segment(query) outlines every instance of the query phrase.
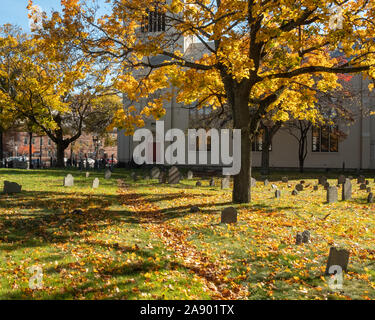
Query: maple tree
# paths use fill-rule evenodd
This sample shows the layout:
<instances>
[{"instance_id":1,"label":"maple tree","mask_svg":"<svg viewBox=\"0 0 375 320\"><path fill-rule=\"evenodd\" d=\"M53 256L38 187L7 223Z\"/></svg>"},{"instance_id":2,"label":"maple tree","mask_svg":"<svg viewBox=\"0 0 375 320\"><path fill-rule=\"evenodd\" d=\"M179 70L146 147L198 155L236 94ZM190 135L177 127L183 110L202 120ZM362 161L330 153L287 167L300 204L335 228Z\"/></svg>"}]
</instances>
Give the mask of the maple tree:
<instances>
[{"instance_id":1,"label":"maple tree","mask_svg":"<svg viewBox=\"0 0 375 320\"><path fill-rule=\"evenodd\" d=\"M287 121L289 111L302 115L317 113L311 106L316 100L315 92L309 88L315 86L325 92L338 87L337 74L350 73L362 73L370 77L374 77L374 27L372 23L375 13L373 2L366 0L347 0L339 4L342 9L343 28L332 28L332 11L338 4L333 0L286 0L281 1L261 0L221 0L149 2L144 0L107 1L112 7L111 13L97 17L97 8L88 1L81 4L76 0L62 0L63 14L54 13L48 22L51 29L60 30L62 39L74 37L82 48L93 57L106 58L113 64L117 63L120 76L115 86L126 95L129 101L128 108L119 114L129 131L133 125L142 125L140 115L159 117L164 116L163 102L171 97L171 86L179 87L178 102L189 104L199 99L202 92L215 89L232 109L234 128L241 129L241 172L234 177L233 202L251 202L250 178L251 174L251 142L258 130L260 120L277 105L286 101L289 107L276 113L277 120ZM201 57L185 54L180 40L191 37L207 51ZM152 16L161 16L162 32L150 32L144 22ZM161 92L155 99L139 109L135 107L143 98L150 97L156 92ZM214 108L221 104L213 93L203 103ZM349 60L340 59L331 52L338 52ZM151 59L159 56L163 59Z\"/></svg>"}]
</instances>

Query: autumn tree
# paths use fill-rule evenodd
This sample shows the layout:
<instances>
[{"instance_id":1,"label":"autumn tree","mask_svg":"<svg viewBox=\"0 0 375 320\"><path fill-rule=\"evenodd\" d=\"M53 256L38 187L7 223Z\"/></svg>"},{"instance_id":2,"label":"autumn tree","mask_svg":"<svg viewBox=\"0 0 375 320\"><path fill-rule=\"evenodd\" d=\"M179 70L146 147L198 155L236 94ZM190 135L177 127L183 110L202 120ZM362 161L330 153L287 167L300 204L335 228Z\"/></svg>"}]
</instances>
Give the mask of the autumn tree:
<instances>
[{"instance_id":1,"label":"autumn tree","mask_svg":"<svg viewBox=\"0 0 375 320\"><path fill-rule=\"evenodd\" d=\"M251 201L250 183L251 171L251 143L258 129L260 121L273 107L288 100L289 109L303 116L316 100L314 91L308 88L313 86L328 91L337 87L337 74L348 73L362 73L373 78L375 61L373 36L375 27L372 23L375 13L372 2L367 0L346 0L341 3L343 19L334 17L332 11L338 4L333 0L201 0L178 0L154 2L139 0L108 1L112 6L111 13L98 17L96 7L87 2L83 6L72 0L63 2L64 12L51 17L49 26L55 30L69 30L62 38L76 37L83 49L94 57L107 57L112 63L117 63L121 75L116 87L126 94L129 101L134 101L122 115L124 121L138 120L136 112L159 117L163 115L163 99L170 99L171 87L186 88L207 78L207 85L220 89L232 111L234 128L241 129L241 172L234 177L233 201L241 203ZM182 39L190 39L199 42L206 52L199 57L187 54L182 46ZM164 88L165 94L138 110L134 104ZM181 102L191 103L193 97L199 99L196 90L193 95L183 93L176 98ZM288 120L288 110L276 113L280 121ZM345 63L331 54L335 50L349 59ZM218 103L213 95L206 104L215 107Z\"/></svg>"}]
</instances>

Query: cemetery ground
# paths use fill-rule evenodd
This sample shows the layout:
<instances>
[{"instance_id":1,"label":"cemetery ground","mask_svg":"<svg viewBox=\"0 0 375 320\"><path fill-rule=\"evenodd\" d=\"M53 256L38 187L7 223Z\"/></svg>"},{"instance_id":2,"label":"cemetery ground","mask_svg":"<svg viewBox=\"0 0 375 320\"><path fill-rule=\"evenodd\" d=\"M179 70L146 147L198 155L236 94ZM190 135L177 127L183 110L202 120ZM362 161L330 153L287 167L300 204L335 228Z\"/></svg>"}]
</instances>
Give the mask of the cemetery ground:
<instances>
[{"instance_id":1,"label":"cemetery ground","mask_svg":"<svg viewBox=\"0 0 375 320\"><path fill-rule=\"evenodd\" d=\"M215 178L216 186L209 186L209 178L195 177L175 185L161 184L156 180L132 179L131 171L142 177L146 171L116 169L110 179L104 179L104 172L91 171L89 177L77 170L22 170L0 169L0 186L6 180L22 184L22 193L0 196L0 299L375 299L375 229L374 204L367 202L367 193L353 180L353 199L326 204L326 192L321 184L316 192L313 188L321 174L276 173L268 176L270 184L265 186L255 172L257 183L252 193L253 203L246 205L233 205L231 201L231 189L221 190L219 177ZM328 285L328 277L324 276L330 246L350 249L349 263L342 290L332 291ZM43 269L43 285L41 289L30 289L29 285L31 274L29 268L37 265ZM238 209L238 222L234 224L220 224L221 210L229 205ZM295 244L296 233L309 230L311 234L311 243ZM74 176L74 187L62 187L63 178L68 172ZM296 184L305 179L305 188L296 195L290 195ZM337 184L337 174L325 174L332 186ZM282 196L276 199L271 184L276 184ZM100 180L99 188L92 189L92 181L97 176ZM289 175L289 183L281 183L281 176ZM369 175L370 187L375 188L374 178ZM196 187L196 181L201 181L202 186ZM191 210L191 206L197 206L199 210ZM77 208L83 212L72 213Z\"/></svg>"}]
</instances>

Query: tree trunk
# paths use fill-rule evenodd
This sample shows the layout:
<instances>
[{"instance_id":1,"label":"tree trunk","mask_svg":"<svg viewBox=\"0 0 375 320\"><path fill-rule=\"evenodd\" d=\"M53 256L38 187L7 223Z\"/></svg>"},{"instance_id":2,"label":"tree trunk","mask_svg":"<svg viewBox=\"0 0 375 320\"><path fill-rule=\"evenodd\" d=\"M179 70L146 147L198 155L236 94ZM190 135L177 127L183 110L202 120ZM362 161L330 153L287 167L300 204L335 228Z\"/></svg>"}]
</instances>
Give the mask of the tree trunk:
<instances>
[{"instance_id":1,"label":"tree trunk","mask_svg":"<svg viewBox=\"0 0 375 320\"><path fill-rule=\"evenodd\" d=\"M31 132L29 132L29 168L32 169L32 143L33 133Z\"/></svg>"},{"instance_id":2,"label":"tree trunk","mask_svg":"<svg viewBox=\"0 0 375 320\"><path fill-rule=\"evenodd\" d=\"M63 141L58 141L56 144L57 154L57 158L56 167L62 168L65 167L65 163L64 159L65 153L65 149L69 146Z\"/></svg>"},{"instance_id":3,"label":"tree trunk","mask_svg":"<svg viewBox=\"0 0 375 320\"><path fill-rule=\"evenodd\" d=\"M251 178L251 147L252 143L251 139L249 126L250 112L248 104L248 96L241 96L241 92L237 92L233 106L232 104L233 111L234 129L241 129L241 166L240 173L234 176L234 183L232 197L232 201L235 203L249 203L251 200L251 186L250 182ZM240 155L233 155L234 157Z\"/></svg>"},{"instance_id":4,"label":"tree trunk","mask_svg":"<svg viewBox=\"0 0 375 320\"><path fill-rule=\"evenodd\" d=\"M264 175L268 175L269 173L269 162L270 158L269 145L268 143L263 143L262 147L261 162L261 173Z\"/></svg>"}]
</instances>

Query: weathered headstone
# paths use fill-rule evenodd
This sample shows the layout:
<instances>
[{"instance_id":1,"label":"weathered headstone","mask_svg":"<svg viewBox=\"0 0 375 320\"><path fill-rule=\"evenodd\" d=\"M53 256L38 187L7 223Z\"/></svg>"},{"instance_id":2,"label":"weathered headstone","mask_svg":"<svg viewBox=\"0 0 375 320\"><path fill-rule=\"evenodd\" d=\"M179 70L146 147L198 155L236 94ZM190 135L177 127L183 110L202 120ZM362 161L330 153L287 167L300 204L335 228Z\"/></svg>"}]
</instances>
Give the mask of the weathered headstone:
<instances>
[{"instance_id":1,"label":"weathered headstone","mask_svg":"<svg viewBox=\"0 0 375 320\"><path fill-rule=\"evenodd\" d=\"M158 177L159 183L166 183L167 179L166 173L164 172L160 172L159 176Z\"/></svg>"},{"instance_id":2,"label":"weathered headstone","mask_svg":"<svg viewBox=\"0 0 375 320\"><path fill-rule=\"evenodd\" d=\"M74 177L70 174L68 174L65 178L64 176L63 186L65 187L69 187L74 186Z\"/></svg>"},{"instance_id":3,"label":"weathered headstone","mask_svg":"<svg viewBox=\"0 0 375 320\"><path fill-rule=\"evenodd\" d=\"M190 212L193 213L199 212L200 210L198 206L193 206L190 208Z\"/></svg>"},{"instance_id":4,"label":"weathered headstone","mask_svg":"<svg viewBox=\"0 0 375 320\"><path fill-rule=\"evenodd\" d=\"M190 179L188 180L193 179L193 173L190 169L187 173L187 179Z\"/></svg>"},{"instance_id":5,"label":"weathered headstone","mask_svg":"<svg viewBox=\"0 0 375 320\"><path fill-rule=\"evenodd\" d=\"M336 186L330 186L332 187L328 187L327 192L327 203L333 203L338 201L338 190Z\"/></svg>"},{"instance_id":6,"label":"weathered headstone","mask_svg":"<svg viewBox=\"0 0 375 320\"><path fill-rule=\"evenodd\" d=\"M344 175L340 175L338 178L338 184L342 184L345 183L346 177Z\"/></svg>"},{"instance_id":7,"label":"weathered headstone","mask_svg":"<svg viewBox=\"0 0 375 320\"><path fill-rule=\"evenodd\" d=\"M160 169L157 167L153 167L151 171L151 178L154 179L158 179L160 175Z\"/></svg>"},{"instance_id":8,"label":"weathered headstone","mask_svg":"<svg viewBox=\"0 0 375 320\"><path fill-rule=\"evenodd\" d=\"M325 185L327 182L327 177L323 176L321 177L319 177L318 182L318 184Z\"/></svg>"},{"instance_id":9,"label":"weathered headstone","mask_svg":"<svg viewBox=\"0 0 375 320\"><path fill-rule=\"evenodd\" d=\"M256 179L252 177L251 178L251 187L255 187L256 185Z\"/></svg>"},{"instance_id":10,"label":"weathered headstone","mask_svg":"<svg viewBox=\"0 0 375 320\"><path fill-rule=\"evenodd\" d=\"M294 189L291 194L294 195L298 195L298 191Z\"/></svg>"},{"instance_id":11,"label":"weathered headstone","mask_svg":"<svg viewBox=\"0 0 375 320\"><path fill-rule=\"evenodd\" d=\"M93 180L92 187L93 188L95 189L99 187L99 180L100 179L96 178Z\"/></svg>"},{"instance_id":12,"label":"weathered headstone","mask_svg":"<svg viewBox=\"0 0 375 320\"><path fill-rule=\"evenodd\" d=\"M86 178L89 178L90 173L88 172L85 173Z\"/></svg>"},{"instance_id":13,"label":"weathered headstone","mask_svg":"<svg viewBox=\"0 0 375 320\"><path fill-rule=\"evenodd\" d=\"M366 190L367 186L366 184L361 184L360 186L360 190Z\"/></svg>"},{"instance_id":14,"label":"weathered headstone","mask_svg":"<svg viewBox=\"0 0 375 320\"><path fill-rule=\"evenodd\" d=\"M214 178L211 178L209 184L210 187L215 187L215 182Z\"/></svg>"},{"instance_id":15,"label":"weathered headstone","mask_svg":"<svg viewBox=\"0 0 375 320\"><path fill-rule=\"evenodd\" d=\"M295 244L298 245L302 243L302 233L298 232L297 232L296 236L296 240Z\"/></svg>"},{"instance_id":16,"label":"weathered headstone","mask_svg":"<svg viewBox=\"0 0 375 320\"><path fill-rule=\"evenodd\" d=\"M3 191L5 194L20 193L22 189L22 186L14 182L4 181L4 187Z\"/></svg>"},{"instance_id":17,"label":"weathered headstone","mask_svg":"<svg viewBox=\"0 0 375 320\"><path fill-rule=\"evenodd\" d=\"M330 186L329 182L326 182L324 185L324 189L327 190L328 190L328 189Z\"/></svg>"},{"instance_id":18,"label":"weathered headstone","mask_svg":"<svg viewBox=\"0 0 375 320\"><path fill-rule=\"evenodd\" d=\"M367 200L368 203L373 203L374 199L373 193L371 191L368 195Z\"/></svg>"},{"instance_id":19,"label":"weathered headstone","mask_svg":"<svg viewBox=\"0 0 375 320\"><path fill-rule=\"evenodd\" d=\"M237 221L237 210L233 207L228 207L224 209L221 214L221 223L236 223Z\"/></svg>"},{"instance_id":20,"label":"weathered headstone","mask_svg":"<svg viewBox=\"0 0 375 320\"><path fill-rule=\"evenodd\" d=\"M342 187L342 200L347 200L351 199L352 195L352 185L350 179L346 179L346 180Z\"/></svg>"},{"instance_id":21,"label":"weathered headstone","mask_svg":"<svg viewBox=\"0 0 375 320\"><path fill-rule=\"evenodd\" d=\"M264 179L264 186L268 186L269 184L269 182L267 178L265 181Z\"/></svg>"},{"instance_id":22,"label":"weathered headstone","mask_svg":"<svg viewBox=\"0 0 375 320\"><path fill-rule=\"evenodd\" d=\"M275 198L279 199L281 196L281 191L280 190L276 190L275 193Z\"/></svg>"},{"instance_id":23,"label":"weathered headstone","mask_svg":"<svg viewBox=\"0 0 375 320\"><path fill-rule=\"evenodd\" d=\"M104 174L105 179L107 179L107 180L111 178L111 175L112 173L108 168L105 172L105 176Z\"/></svg>"},{"instance_id":24,"label":"weathered headstone","mask_svg":"<svg viewBox=\"0 0 375 320\"><path fill-rule=\"evenodd\" d=\"M284 176L283 178L282 176L282 182L284 183L288 183L288 177Z\"/></svg>"},{"instance_id":25,"label":"weathered headstone","mask_svg":"<svg viewBox=\"0 0 375 320\"><path fill-rule=\"evenodd\" d=\"M302 242L305 243L309 243L310 241L310 232L307 230L306 230L302 232Z\"/></svg>"},{"instance_id":26,"label":"weathered headstone","mask_svg":"<svg viewBox=\"0 0 375 320\"><path fill-rule=\"evenodd\" d=\"M334 247L330 247L329 255L325 272L326 275L330 274L329 273L329 268L334 265L337 265L341 267L343 271L347 271L348 264L349 260L349 251L344 249L338 249Z\"/></svg>"},{"instance_id":27,"label":"weathered headstone","mask_svg":"<svg viewBox=\"0 0 375 320\"><path fill-rule=\"evenodd\" d=\"M221 181L221 189L226 189L230 187L230 180L228 176L224 177Z\"/></svg>"},{"instance_id":28,"label":"weathered headstone","mask_svg":"<svg viewBox=\"0 0 375 320\"><path fill-rule=\"evenodd\" d=\"M180 181L180 177L181 179L180 173L177 167L174 166L170 168L168 172L168 183L171 184L178 184Z\"/></svg>"},{"instance_id":29,"label":"weathered headstone","mask_svg":"<svg viewBox=\"0 0 375 320\"><path fill-rule=\"evenodd\" d=\"M295 188L297 191L303 191L303 187L304 188L302 184L297 184Z\"/></svg>"},{"instance_id":30,"label":"weathered headstone","mask_svg":"<svg viewBox=\"0 0 375 320\"><path fill-rule=\"evenodd\" d=\"M365 177L361 175L361 177L360 175L357 179L357 184L364 184L365 182Z\"/></svg>"},{"instance_id":31,"label":"weathered headstone","mask_svg":"<svg viewBox=\"0 0 375 320\"><path fill-rule=\"evenodd\" d=\"M202 185L203 184L199 181L197 181L196 184L197 187L201 187Z\"/></svg>"}]
</instances>

